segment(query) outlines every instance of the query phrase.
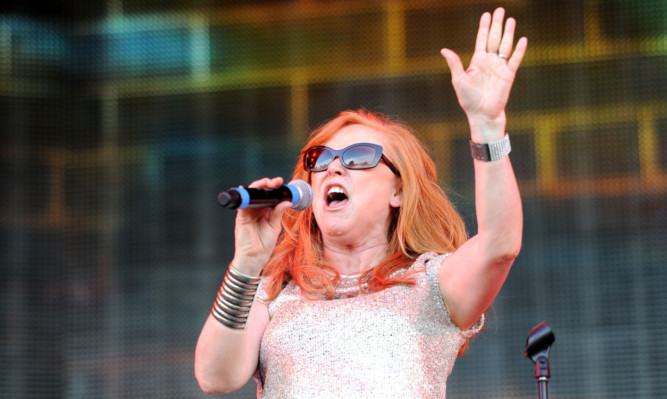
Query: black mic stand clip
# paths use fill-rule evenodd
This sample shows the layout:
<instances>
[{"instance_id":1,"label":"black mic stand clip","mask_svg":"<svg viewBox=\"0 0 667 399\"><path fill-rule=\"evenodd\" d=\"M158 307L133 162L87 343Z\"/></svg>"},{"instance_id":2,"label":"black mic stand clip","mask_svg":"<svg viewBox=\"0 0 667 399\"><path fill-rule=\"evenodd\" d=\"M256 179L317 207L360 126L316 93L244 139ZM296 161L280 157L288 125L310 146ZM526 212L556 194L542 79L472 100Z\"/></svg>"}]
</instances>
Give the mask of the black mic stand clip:
<instances>
[{"instance_id":1,"label":"black mic stand clip","mask_svg":"<svg viewBox=\"0 0 667 399\"><path fill-rule=\"evenodd\" d=\"M550 376L549 363L549 351L551 346L556 339L550 327L544 322L542 322L531 329L527 339L526 346L525 356L529 357L535 364L535 377L537 380L540 399L548 399L547 384Z\"/></svg>"}]
</instances>

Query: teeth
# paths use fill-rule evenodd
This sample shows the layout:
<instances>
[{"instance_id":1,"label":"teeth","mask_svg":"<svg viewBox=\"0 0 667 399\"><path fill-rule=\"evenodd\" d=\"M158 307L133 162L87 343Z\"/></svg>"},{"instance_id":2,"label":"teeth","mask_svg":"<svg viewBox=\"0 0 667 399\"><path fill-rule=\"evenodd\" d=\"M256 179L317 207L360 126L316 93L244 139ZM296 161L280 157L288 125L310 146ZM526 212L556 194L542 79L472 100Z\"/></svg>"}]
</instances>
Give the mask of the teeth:
<instances>
[{"instance_id":1,"label":"teeth","mask_svg":"<svg viewBox=\"0 0 667 399\"><path fill-rule=\"evenodd\" d=\"M344 190L340 187L336 186L333 186L328 190L327 195L329 195L333 193L338 193L345 194Z\"/></svg>"}]
</instances>

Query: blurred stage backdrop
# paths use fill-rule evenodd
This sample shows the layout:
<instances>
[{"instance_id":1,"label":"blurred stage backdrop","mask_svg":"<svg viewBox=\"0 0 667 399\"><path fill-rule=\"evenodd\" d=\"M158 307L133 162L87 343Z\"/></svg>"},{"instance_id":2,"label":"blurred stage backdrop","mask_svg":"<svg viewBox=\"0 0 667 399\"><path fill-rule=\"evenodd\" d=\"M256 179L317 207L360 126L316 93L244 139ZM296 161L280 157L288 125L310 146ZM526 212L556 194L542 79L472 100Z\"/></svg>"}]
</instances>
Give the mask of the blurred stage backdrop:
<instances>
[{"instance_id":1,"label":"blurred stage backdrop","mask_svg":"<svg viewBox=\"0 0 667 399\"><path fill-rule=\"evenodd\" d=\"M548 321L557 337L551 353L550 394L557 398L659 398L666 393L667 315L667 4L662 0L473 1L237 0L132 0L32 2L6 2L0 9L1 212L0 217L0 395L4 398L203 398L192 372L195 344L233 251L233 212L217 206L217 192L265 176L289 176L310 128L346 109L362 107L398 116L419 131L439 165L442 181L475 233L473 175L465 117L457 103L440 47L448 46L470 60L480 14L502 4L518 21L518 35L529 36L529 49L508 105L508 127L514 148L512 155L525 206L525 240L521 254L489 315L487 327L456 366L449 382L450 398L531 398L537 395L533 363L522 355L528 331L539 322ZM227 398L254 398L254 382Z\"/></svg>"}]
</instances>

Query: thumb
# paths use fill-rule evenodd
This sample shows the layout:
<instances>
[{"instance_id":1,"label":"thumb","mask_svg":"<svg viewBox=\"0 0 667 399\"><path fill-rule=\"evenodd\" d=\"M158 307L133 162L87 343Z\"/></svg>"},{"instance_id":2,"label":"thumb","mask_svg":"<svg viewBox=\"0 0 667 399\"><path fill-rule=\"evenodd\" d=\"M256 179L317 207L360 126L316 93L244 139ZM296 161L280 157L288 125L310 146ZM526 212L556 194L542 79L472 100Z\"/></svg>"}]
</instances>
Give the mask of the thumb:
<instances>
[{"instance_id":1,"label":"thumb","mask_svg":"<svg viewBox=\"0 0 667 399\"><path fill-rule=\"evenodd\" d=\"M441 54L445 59L452 75L452 80L457 80L464 72L463 66L461 61L458 55L453 51L444 47L441 51Z\"/></svg>"}]
</instances>

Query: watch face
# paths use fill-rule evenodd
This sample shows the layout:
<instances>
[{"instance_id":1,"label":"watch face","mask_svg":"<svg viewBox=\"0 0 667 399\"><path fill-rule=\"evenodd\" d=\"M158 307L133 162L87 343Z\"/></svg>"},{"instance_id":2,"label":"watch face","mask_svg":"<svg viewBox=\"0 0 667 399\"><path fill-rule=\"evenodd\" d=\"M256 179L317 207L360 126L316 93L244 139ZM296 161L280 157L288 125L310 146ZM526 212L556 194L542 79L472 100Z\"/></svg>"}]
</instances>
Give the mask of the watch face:
<instances>
[{"instance_id":1,"label":"watch face","mask_svg":"<svg viewBox=\"0 0 667 399\"><path fill-rule=\"evenodd\" d=\"M475 143L471 141L471 148L472 156L476 159L478 159L484 161L488 161L491 159L490 156L489 145L487 144L481 144Z\"/></svg>"},{"instance_id":2,"label":"watch face","mask_svg":"<svg viewBox=\"0 0 667 399\"><path fill-rule=\"evenodd\" d=\"M472 156L476 159L484 161L492 161L504 158L506 156L511 152L511 145L507 133L502 140L486 144L482 144L476 143L470 140L471 150Z\"/></svg>"}]
</instances>

